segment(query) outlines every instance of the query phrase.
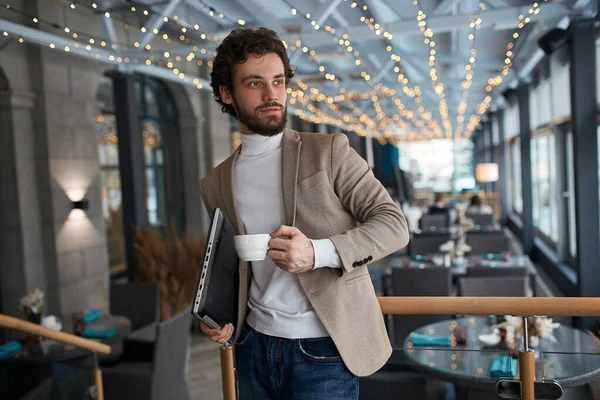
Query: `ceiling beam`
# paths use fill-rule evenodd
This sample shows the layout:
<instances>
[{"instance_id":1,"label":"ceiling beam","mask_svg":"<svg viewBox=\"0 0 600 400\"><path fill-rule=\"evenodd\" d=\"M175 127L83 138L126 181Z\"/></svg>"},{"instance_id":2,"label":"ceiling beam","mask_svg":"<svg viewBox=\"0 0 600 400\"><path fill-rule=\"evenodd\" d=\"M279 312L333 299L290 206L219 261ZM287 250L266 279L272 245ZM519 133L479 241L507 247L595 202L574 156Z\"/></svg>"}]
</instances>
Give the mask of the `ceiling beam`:
<instances>
[{"instance_id":1,"label":"ceiling beam","mask_svg":"<svg viewBox=\"0 0 600 400\"><path fill-rule=\"evenodd\" d=\"M433 12L433 15L439 16L440 15L446 15L451 13L456 5L461 2L459 1L461 0L442 0Z\"/></svg>"},{"instance_id":2,"label":"ceiling beam","mask_svg":"<svg viewBox=\"0 0 600 400\"><path fill-rule=\"evenodd\" d=\"M112 43L116 46L115 50L118 55L122 55L122 49L120 48L118 39L113 21L113 19L105 16L105 14L101 14L99 18L102 18L103 27L106 34ZM105 10L107 7L107 0L102 0L102 6ZM121 71L125 68L120 63L117 68Z\"/></svg>"},{"instance_id":3,"label":"ceiling beam","mask_svg":"<svg viewBox=\"0 0 600 400\"><path fill-rule=\"evenodd\" d=\"M406 10L410 8L405 6L400 6L398 3L392 4L391 3L398 0L378 0L380 1L386 5L392 10L394 11L399 18L400 19L411 19L411 21L414 17L414 13L406 11Z\"/></svg>"},{"instance_id":4,"label":"ceiling beam","mask_svg":"<svg viewBox=\"0 0 600 400\"><path fill-rule=\"evenodd\" d=\"M181 0L170 0L166 7L162 11L161 13L154 13L150 19L145 25L146 32L142 36L139 41L140 45L139 47L143 48L150 43L153 38L155 34L152 32L156 29L160 29L164 23L164 17L170 17L173 13L179 4L180 4Z\"/></svg>"},{"instance_id":5,"label":"ceiling beam","mask_svg":"<svg viewBox=\"0 0 600 400\"><path fill-rule=\"evenodd\" d=\"M505 8L511 6L504 0L485 0L486 3L491 7L495 9L501 8Z\"/></svg>"},{"instance_id":6,"label":"ceiling beam","mask_svg":"<svg viewBox=\"0 0 600 400\"><path fill-rule=\"evenodd\" d=\"M88 59L107 64L115 65L120 64L115 60L110 60L110 55L114 56L113 52L105 49L93 47L91 51L86 50L84 45L77 47L73 46L77 41L29 27L2 19L0 19L0 30L16 36L20 36L25 40L31 43L50 48L51 43L55 50L65 53L65 48L69 47L69 53L78 55Z\"/></svg>"},{"instance_id":7,"label":"ceiling beam","mask_svg":"<svg viewBox=\"0 0 600 400\"><path fill-rule=\"evenodd\" d=\"M203 17L221 26L226 26L231 24L223 19L219 18L217 13L213 16L207 15L204 9L197 1L191 0L184 0L185 5L189 7L199 13ZM226 14L230 16L230 13ZM222 10L217 10L220 11Z\"/></svg>"},{"instance_id":8,"label":"ceiling beam","mask_svg":"<svg viewBox=\"0 0 600 400\"><path fill-rule=\"evenodd\" d=\"M287 31L284 26L280 24L279 19L272 13L267 9L266 9L253 0L238 0L237 2L239 6L252 16L256 23L260 24L261 26L268 27L276 32L280 35Z\"/></svg>"}]
</instances>

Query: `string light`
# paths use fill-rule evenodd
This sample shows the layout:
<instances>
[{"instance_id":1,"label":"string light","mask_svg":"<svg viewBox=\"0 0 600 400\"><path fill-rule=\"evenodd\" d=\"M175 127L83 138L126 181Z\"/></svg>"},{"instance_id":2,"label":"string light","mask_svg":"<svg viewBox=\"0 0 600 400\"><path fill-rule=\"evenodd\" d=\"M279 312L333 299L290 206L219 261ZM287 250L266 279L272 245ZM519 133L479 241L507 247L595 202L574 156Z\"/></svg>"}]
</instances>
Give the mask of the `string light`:
<instances>
[{"instance_id":1,"label":"string light","mask_svg":"<svg viewBox=\"0 0 600 400\"><path fill-rule=\"evenodd\" d=\"M197 0L198 2L204 6L203 11L210 16L213 17L229 21L233 24L238 24L242 26L245 25L245 21L241 19L230 18L225 14L216 10L215 8L209 5L205 2L202 0Z\"/></svg>"},{"instance_id":2,"label":"string light","mask_svg":"<svg viewBox=\"0 0 600 400\"><path fill-rule=\"evenodd\" d=\"M343 46L354 56L356 65L361 66L362 71L360 75L370 86L374 86L371 81L372 75L364 68L365 64L359 57L359 52L352 47L352 42L347 33L344 33L341 37L336 34L336 29L326 25L323 29L331 35L334 40L341 46ZM375 86L380 90L385 90L392 93L392 98L400 113L403 117L407 118L413 122L417 128L425 132L429 132L424 122L416 117L414 113L407 111L399 98L395 96L395 91L379 83ZM305 46L304 52L306 53L310 50L311 57L315 55L314 51ZM304 16L308 21L313 16L309 13L305 13ZM387 118L382 120L385 122L392 121L392 118ZM324 70L321 73L326 76L328 72ZM378 105L373 102L375 109L378 110ZM295 8L290 6L293 11L300 12ZM425 113L422 115L430 116L430 113ZM436 127L436 123L431 123L432 126ZM400 57L393 55L399 61ZM329 77L330 78L336 74L330 74ZM308 60L313 60L310 56ZM380 118L382 114L378 112ZM398 121L399 117L395 119ZM437 128L439 131L439 126Z\"/></svg>"},{"instance_id":3,"label":"string light","mask_svg":"<svg viewBox=\"0 0 600 400\"><path fill-rule=\"evenodd\" d=\"M81 32L79 34L73 31L72 35L73 39L81 38L89 41L90 44L94 44L99 41L102 47L109 47L115 50L118 48L123 51L128 50L128 44L118 43L111 43L109 39L96 37L96 39L89 34ZM41 23L58 30L62 33L71 33L70 27L63 27L54 22L33 17L32 20L36 23ZM108 57L109 61L113 61L129 63L133 61L128 57L113 56ZM174 66L170 59L156 62L158 66L166 66L171 70ZM82 47L90 52L93 50L92 46L75 41L73 46L76 48ZM2 5L6 8L22 16L31 17L31 16L8 5ZM168 52L158 49L148 44L145 48L148 51L153 49L161 55ZM146 66L157 61L153 55L145 62ZM186 57L186 61L192 62L196 55L191 53ZM208 37L203 33L202 35L203 39L212 39L210 36ZM125 21L124 27L129 30L129 24ZM134 47L139 48L139 42L135 42ZM202 54L206 54L206 49L200 49ZM163 33L163 39L168 39L167 35ZM181 61L181 57L177 55L176 60ZM194 51L198 50L198 46L194 46ZM132 12L136 11L135 7L132 7ZM137 63L137 59L134 59L133 63ZM140 30L145 31L144 26ZM187 29L183 26L182 30ZM218 39L215 35L214 40ZM173 19L178 19L174 17Z\"/></svg>"},{"instance_id":4,"label":"string light","mask_svg":"<svg viewBox=\"0 0 600 400\"><path fill-rule=\"evenodd\" d=\"M409 85L409 80L401 70L399 66L396 66L393 71L398 74L397 81L401 84L403 92L409 97L413 98L415 104L419 110L421 117L426 121L431 132L442 132L436 120L431 118L432 112L421 105L423 104L422 92L418 86L411 88ZM382 32L387 44L386 50L391 53L391 59L398 63L401 61L401 57L397 55L393 52L393 42L392 44L393 35L387 31L383 29L381 25L375 21L374 17L368 17L361 13L361 22L368 26L370 30L374 32L378 37ZM367 11L368 7L366 5L362 7L363 11ZM357 60L356 64L359 65L361 64L360 60ZM424 127L419 124L420 129Z\"/></svg>"},{"instance_id":5,"label":"string light","mask_svg":"<svg viewBox=\"0 0 600 400\"><path fill-rule=\"evenodd\" d=\"M73 33L69 38L72 36L73 46L65 46L61 48L64 52L69 53L72 51L72 47L79 48L86 48L84 49L91 53L96 52L93 57L100 61L104 60L109 62L138 64L138 59L136 58L132 60L128 57L122 57L117 55L111 54L106 55L106 50L102 49L105 55L101 55L96 48L76 40L82 34ZM202 89L203 87L202 83L197 78L193 79L187 76L175 68L173 71L181 80L187 83L193 83L198 89ZM55 23L46 21L38 18L35 18L38 22L47 24L52 27L66 33L70 33L70 28L62 27ZM2 7L25 16L26 14L21 11L15 9L9 5L0 4ZM155 60L153 56L141 62L143 64L148 65L152 65ZM53 43L49 43L48 48L55 50L61 50ZM99 43L103 48L109 45L104 39ZM6 36L17 36L5 31L2 35ZM90 37L88 41L92 44L96 43L95 39ZM19 43L24 43L25 39L19 36L18 39ZM113 44L108 47L115 49L117 45ZM32 44L38 44L38 43L32 40ZM212 62L208 62L209 66L212 66Z\"/></svg>"},{"instance_id":6,"label":"string light","mask_svg":"<svg viewBox=\"0 0 600 400\"><path fill-rule=\"evenodd\" d=\"M439 77L437 75L437 70L435 62L435 47L436 43L432 39L434 35L433 30L427 26L427 17L423 9L418 0L413 0L413 5L417 6L417 22L420 30L424 36L424 44L427 45L430 50L430 57L429 61L430 71L430 76L435 93L439 96L439 110L443 127L446 133L446 138L452 138L452 125L449 118L448 107L445 97L444 90L444 85L439 81Z\"/></svg>"},{"instance_id":7,"label":"string light","mask_svg":"<svg viewBox=\"0 0 600 400\"><path fill-rule=\"evenodd\" d=\"M477 106L474 113L469 117L467 127L465 131L464 137L468 138L471 137L472 133L479 124L481 120L481 116L487 112L492 100L491 92L502 83L503 77L507 76L513 66L512 61L515 55L513 50L516 42L520 35L520 31L524 29L531 21L531 17L526 17L522 14L518 16L519 22L517 28L512 36L513 40L508 43L506 47L506 55L505 64L502 69L501 73L492 78L488 79L486 88L485 89L487 94L485 97ZM537 1L532 4L528 12L529 15L538 15L541 9ZM542 0L545 2L548 0Z\"/></svg>"},{"instance_id":8,"label":"string light","mask_svg":"<svg viewBox=\"0 0 600 400\"><path fill-rule=\"evenodd\" d=\"M468 103L469 90L472 84L476 59L476 34L481 26L482 20L480 14L474 16L473 20L470 25L471 31L468 37L470 43L469 58L467 65L465 67L466 72L465 77L461 85L463 89L461 102L459 103L457 117L457 124L454 136L456 138L460 138L463 133L465 115ZM480 11L486 11L486 6L480 1L479 5Z\"/></svg>"}]
</instances>

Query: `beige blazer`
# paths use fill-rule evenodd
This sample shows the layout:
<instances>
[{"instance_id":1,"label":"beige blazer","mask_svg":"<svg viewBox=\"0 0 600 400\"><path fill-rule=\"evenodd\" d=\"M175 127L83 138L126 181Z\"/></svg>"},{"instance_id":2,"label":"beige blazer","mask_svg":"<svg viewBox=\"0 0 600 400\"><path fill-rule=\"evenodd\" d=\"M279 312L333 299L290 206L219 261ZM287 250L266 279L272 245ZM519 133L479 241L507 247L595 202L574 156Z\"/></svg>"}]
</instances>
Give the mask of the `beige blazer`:
<instances>
[{"instance_id":1,"label":"beige blazer","mask_svg":"<svg viewBox=\"0 0 600 400\"><path fill-rule=\"evenodd\" d=\"M286 129L283 136L282 149L282 190L287 225L294 226L311 239L329 238L335 245L343 265L342 269L322 268L299 274L300 283L313 308L335 343L345 364L352 373L358 376L367 376L381 368L392 353L383 318L367 268L368 264L406 246L410 238L405 217L373 174L365 161L349 145L345 134L300 133ZM201 182L201 194L210 213L219 206L240 234L244 233L244 227L236 211L233 190L233 174L235 161L240 151L240 147L230 157L210 172ZM247 262L240 262L239 316L236 327L243 326L246 317L248 293L252 272Z\"/></svg>"}]
</instances>

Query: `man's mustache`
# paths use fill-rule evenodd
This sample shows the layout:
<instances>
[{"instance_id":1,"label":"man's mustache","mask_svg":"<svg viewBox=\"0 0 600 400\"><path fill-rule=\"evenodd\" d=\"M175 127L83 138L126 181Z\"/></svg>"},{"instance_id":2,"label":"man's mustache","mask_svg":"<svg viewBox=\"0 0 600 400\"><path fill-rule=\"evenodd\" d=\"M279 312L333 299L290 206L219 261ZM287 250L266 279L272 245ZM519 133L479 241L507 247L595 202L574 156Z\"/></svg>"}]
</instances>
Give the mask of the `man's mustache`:
<instances>
[{"instance_id":1,"label":"man's mustache","mask_svg":"<svg viewBox=\"0 0 600 400\"><path fill-rule=\"evenodd\" d=\"M283 105L276 102L272 102L270 103L266 103L258 107L257 107L256 111L261 110L267 108L277 107L283 109L284 107Z\"/></svg>"}]
</instances>

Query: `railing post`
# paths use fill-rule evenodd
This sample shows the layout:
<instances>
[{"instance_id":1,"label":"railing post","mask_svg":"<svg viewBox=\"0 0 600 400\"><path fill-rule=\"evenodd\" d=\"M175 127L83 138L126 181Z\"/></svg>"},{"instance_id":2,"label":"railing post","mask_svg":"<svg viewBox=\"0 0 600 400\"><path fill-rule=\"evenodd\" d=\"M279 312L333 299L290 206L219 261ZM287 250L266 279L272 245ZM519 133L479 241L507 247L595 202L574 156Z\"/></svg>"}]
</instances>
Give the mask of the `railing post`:
<instances>
[{"instance_id":1,"label":"railing post","mask_svg":"<svg viewBox=\"0 0 600 400\"><path fill-rule=\"evenodd\" d=\"M236 400L236 390L234 370L233 359L233 347L230 344L224 345L220 348L221 364L222 381L223 391L223 400Z\"/></svg>"},{"instance_id":2,"label":"railing post","mask_svg":"<svg viewBox=\"0 0 600 400\"><path fill-rule=\"evenodd\" d=\"M96 352L94 352L95 367L94 370L94 377L95 385L97 393L96 400L104 400L103 389L102 373L99 367L98 357Z\"/></svg>"},{"instance_id":3,"label":"railing post","mask_svg":"<svg viewBox=\"0 0 600 400\"><path fill-rule=\"evenodd\" d=\"M535 354L533 350L529 348L528 325L528 317L522 317L523 325L523 349L520 350L519 355L519 378L521 382L521 400L535 400Z\"/></svg>"}]
</instances>

